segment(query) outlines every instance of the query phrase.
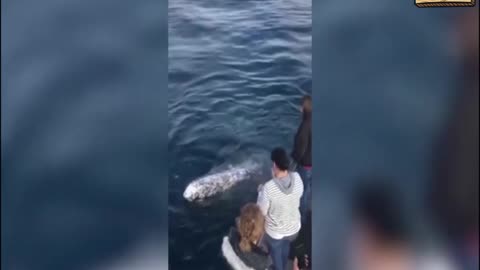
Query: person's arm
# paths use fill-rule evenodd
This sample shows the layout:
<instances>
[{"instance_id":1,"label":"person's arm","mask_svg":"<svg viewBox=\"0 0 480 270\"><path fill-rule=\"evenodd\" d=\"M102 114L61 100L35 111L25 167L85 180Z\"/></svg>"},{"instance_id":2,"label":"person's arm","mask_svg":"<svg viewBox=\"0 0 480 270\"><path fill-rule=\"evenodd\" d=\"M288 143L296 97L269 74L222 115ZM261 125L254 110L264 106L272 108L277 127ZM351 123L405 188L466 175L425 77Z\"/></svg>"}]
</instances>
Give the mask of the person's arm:
<instances>
[{"instance_id":1,"label":"person's arm","mask_svg":"<svg viewBox=\"0 0 480 270\"><path fill-rule=\"evenodd\" d=\"M298 163L303 157L305 153L308 146L308 130L305 125L307 123L302 123L299 127L294 139L294 145L293 150L291 155L294 160Z\"/></svg>"},{"instance_id":2,"label":"person's arm","mask_svg":"<svg viewBox=\"0 0 480 270\"><path fill-rule=\"evenodd\" d=\"M265 191L265 186L262 186L259 191L258 195L257 204L261 210L263 215L266 216L268 212L268 210L270 206L270 201L268 197L268 195Z\"/></svg>"},{"instance_id":3,"label":"person's arm","mask_svg":"<svg viewBox=\"0 0 480 270\"><path fill-rule=\"evenodd\" d=\"M303 195L304 189L304 185L303 180L300 175L299 173L295 172L294 171L295 175L296 179L297 179L297 183L296 184L300 185L301 195L302 197Z\"/></svg>"},{"instance_id":4,"label":"person's arm","mask_svg":"<svg viewBox=\"0 0 480 270\"><path fill-rule=\"evenodd\" d=\"M293 270L300 270L298 263L298 261L297 257L295 257L293 263Z\"/></svg>"}]
</instances>

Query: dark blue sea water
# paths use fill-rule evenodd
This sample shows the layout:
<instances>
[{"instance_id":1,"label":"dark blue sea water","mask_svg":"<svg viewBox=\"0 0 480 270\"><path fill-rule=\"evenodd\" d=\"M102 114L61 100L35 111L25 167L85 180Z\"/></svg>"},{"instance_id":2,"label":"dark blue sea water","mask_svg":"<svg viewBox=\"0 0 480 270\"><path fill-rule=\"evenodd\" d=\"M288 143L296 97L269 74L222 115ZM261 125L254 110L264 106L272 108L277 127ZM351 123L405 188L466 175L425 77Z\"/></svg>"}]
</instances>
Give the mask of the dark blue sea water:
<instances>
[{"instance_id":1,"label":"dark blue sea water","mask_svg":"<svg viewBox=\"0 0 480 270\"><path fill-rule=\"evenodd\" d=\"M166 69L162 72L161 67L166 66L167 28L161 14L166 14L166 6L160 1L66 1L48 0L41 2L27 0L1 2L1 56L1 164L2 270L67 270L90 269L106 270L133 269L141 270L162 269L162 254L166 254L161 229L166 227L166 198L165 193L166 181L162 181L166 167L162 161L166 151L166 119L166 102L161 103L163 95L157 86L166 84Z\"/></svg>"},{"instance_id":2,"label":"dark blue sea water","mask_svg":"<svg viewBox=\"0 0 480 270\"><path fill-rule=\"evenodd\" d=\"M169 190L169 264L172 269L226 269L226 264L220 254L221 240L232 224L242 205L256 199L256 185L254 181L235 187L221 197L205 205L187 203L182 196L183 190L189 182L219 165L251 158L250 151L260 155L267 154L272 147L281 146L289 149L300 119L299 102L303 95L312 93L311 62L311 2L302 0L290 1L194 1L176 0L169 3Z\"/></svg>"}]
</instances>

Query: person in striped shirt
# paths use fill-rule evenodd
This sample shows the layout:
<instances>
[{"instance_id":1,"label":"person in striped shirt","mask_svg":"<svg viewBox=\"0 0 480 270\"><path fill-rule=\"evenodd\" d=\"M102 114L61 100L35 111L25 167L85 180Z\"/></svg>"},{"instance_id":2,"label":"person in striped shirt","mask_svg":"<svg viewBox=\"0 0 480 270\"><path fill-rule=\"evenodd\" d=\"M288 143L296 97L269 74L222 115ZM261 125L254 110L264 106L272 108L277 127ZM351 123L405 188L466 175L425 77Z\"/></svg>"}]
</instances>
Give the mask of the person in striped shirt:
<instances>
[{"instance_id":1,"label":"person in striped shirt","mask_svg":"<svg viewBox=\"0 0 480 270\"><path fill-rule=\"evenodd\" d=\"M276 148L271 152L272 168L272 174L273 178L263 185L259 187L259 194L257 202L265 218L265 240L268 246L273 262L273 269L278 270L284 270L287 266L290 247L290 243L295 240L301 227L301 217L299 209L300 203L304 188L303 183L298 173L289 171L290 161L287 152L282 148Z\"/></svg>"}]
</instances>

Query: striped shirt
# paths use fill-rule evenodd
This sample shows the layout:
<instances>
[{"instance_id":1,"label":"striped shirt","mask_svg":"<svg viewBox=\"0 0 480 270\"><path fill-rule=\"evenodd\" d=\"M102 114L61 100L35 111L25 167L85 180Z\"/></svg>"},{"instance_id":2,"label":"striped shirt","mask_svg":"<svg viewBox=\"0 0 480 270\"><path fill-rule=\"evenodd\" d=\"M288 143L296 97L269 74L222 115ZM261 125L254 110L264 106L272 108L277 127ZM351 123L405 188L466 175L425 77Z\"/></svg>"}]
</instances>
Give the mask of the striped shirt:
<instances>
[{"instance_id":1,"label":"striped shirt","mask_svg":"<svg viewBox=\"0 0 480 270\"><path fill-rule=\"evenodd\" d=\"M279 181L287 181L287 179L273 179L269 181L260 189L257 203L261 209L265 217L265 232L271 237L275 239L281 239L298 233L301 227L301 218L299 209L301 197L303 193L303 183L298 173L296 172L289 172L288 176L291 182L291 187L286 189L279 186Z\"/></svg>"}]
</instances>

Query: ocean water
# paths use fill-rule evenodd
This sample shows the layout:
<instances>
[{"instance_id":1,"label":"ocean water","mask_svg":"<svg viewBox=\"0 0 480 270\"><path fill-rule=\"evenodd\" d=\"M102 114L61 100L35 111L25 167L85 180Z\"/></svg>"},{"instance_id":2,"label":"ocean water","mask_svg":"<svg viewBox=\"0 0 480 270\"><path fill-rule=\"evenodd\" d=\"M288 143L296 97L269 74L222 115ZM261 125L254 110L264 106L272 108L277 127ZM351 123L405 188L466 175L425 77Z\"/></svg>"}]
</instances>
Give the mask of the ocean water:
<instances>
[{"instance_id":1,"label":"ocean water","mask_svg":"<svg viewBox=\"0 0 480 270\"><path fill-rule=\"evenodd\" d=\"M161 67L166 67L167 28L161 14L166 14L166 6L160 1L68 1L47 0L41 3L27 0L23 1L2 1L1 122L1 162L2 270L25 270L134 269L141 270L162 269L166 250L161 228L166 228L166 181L162 181L166 171L163 159L166 151L166 101L162 107L162 94L157 85L166 85L166 69L162 72Z\"/></svg>"},{"instance_id":2,"label":"ocean water","mask_svg":"<svg viewBox=\"0 0 480 270\"><path fill-rule=\"evenodd\" d=\"M291 148L293 137L300 120L299 103L303 94L312 94L311 51L311 0L281 1L218 1L212 0L204 1L171 0L169 4L169 94L168 98L169 122L169 264L171 269L228 269L221 255L221 242L244 203L256 200L256 189L258 182L268 180L267 176L247 180L218 197L204 203L188 203L182 198L182 193L189 182L219 166L236 165L253 157L268 158L269 151L276 146Z\"/></svg>"}]
</instances>

